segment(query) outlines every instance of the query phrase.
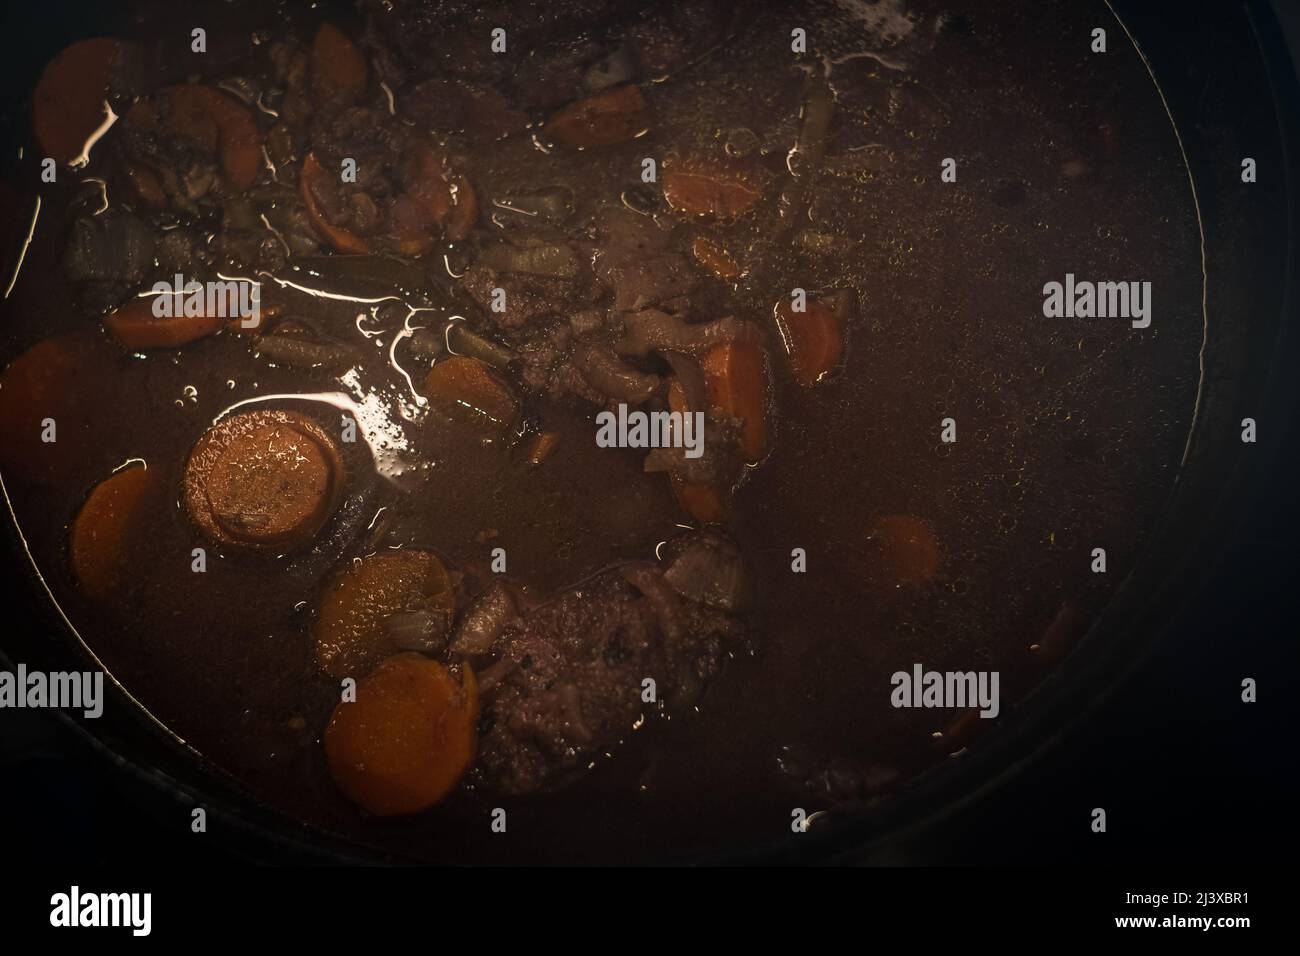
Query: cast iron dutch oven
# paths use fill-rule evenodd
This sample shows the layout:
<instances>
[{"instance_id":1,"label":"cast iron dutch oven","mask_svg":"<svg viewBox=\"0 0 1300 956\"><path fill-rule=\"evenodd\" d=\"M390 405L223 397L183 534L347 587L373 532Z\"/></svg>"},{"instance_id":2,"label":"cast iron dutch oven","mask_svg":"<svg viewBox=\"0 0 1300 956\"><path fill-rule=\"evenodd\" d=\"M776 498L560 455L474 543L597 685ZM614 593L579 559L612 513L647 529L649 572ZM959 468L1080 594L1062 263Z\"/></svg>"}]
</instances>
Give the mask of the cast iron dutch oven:
<instances>
[{"instance_id":1,"label":"cast iron dutch oven","mask_svg":"<svg viewBox=\"0 0 1300 956\"><path fill-rule=\"evenodd\" d=\"M1300 93L1282 25L1268 2L1151 2L1115 0L1113 10L1149 64L1182 142L1203 224L1207 321L1204 380L1196 421L1182 471L1147 553L1088 633L997 735L903 786L875 804L832 816L809 832L756 846L733 847L706 862L852 861L902 863L925 860L912 847L929 832L976 817L981 806L1029 775L1047 750L1106 705L1107 698L1160 641L1176 640L1179 618L1192 597L1211 582L1226 542L1244 510L1255 499L1296 405L1300 344L1292 317L1300 290L1300 194ZM226 849L251 859L326 862L384 861L371 851L301 825L261 805L150 722L110 683L104 717L91 722L58 715L77 760L93 763L147 812L174 812L178 806L203 805L219 821ZM44 63L67 43L103 30L104 4L47 1L5 14L18 20L5 28L4 136L12 145L25 137L29 93ZM6 669L23 660L31 669L74 670L85 668L83 653L46 595L6 516L2 576L10 584L0 661ZM1248 416L1266 424L1255 446L1240 441L1240 421ZM1243 156L1253 156L1264 175L1246 189L1240 179Z\"/></svg>"}]
</instances>

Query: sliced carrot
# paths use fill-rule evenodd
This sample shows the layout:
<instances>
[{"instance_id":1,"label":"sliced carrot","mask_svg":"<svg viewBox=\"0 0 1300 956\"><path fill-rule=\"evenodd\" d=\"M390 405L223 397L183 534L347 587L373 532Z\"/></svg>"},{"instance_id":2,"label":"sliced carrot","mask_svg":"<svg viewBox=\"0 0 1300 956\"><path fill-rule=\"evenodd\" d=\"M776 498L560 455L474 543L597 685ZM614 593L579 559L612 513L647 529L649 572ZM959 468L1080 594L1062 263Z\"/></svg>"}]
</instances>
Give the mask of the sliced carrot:
<instances>
[{"instance_id":1,"label":"sliced carrot","mask_svg":"<svg viewBox=\"0 0 1300 956\"><path fill-rule=\"evenodd\" d=\"M267 332L271 325L281 314L283 310L282 303L260 302L256 316L245 316L227 317L224 328L234 334L253 335L261 335ZM276 333L281 335L281 327L288 324L281 322L281 326L277 326Z\"/></svg>"},{"instance_id":2,"label":"sliced carrot","mask_svg":"<svg viewBox=\"0 0 1300 956\"><path fill-rule=\"evenodd\" d=\"M520 404L509 385L489 366L480 360L463 356L456 356L437 363L429 372L424 383L424 394L450 414L463 420L488 423L509 431L517 426L521 413Z\"/></svg>"},{"instance_id":3,"label":"sliced carrot","mask_svg":"<svg viewBox=\"0 0 1300 956\"><path fill-rule=\"evenodd\" d=\"M768 393L764 354L758 346L750 342L736 341L717 344L706 353L701 363L710 405L721 408L733 417L742 420L742 449L749 462L756 462L762 457L766 440L765 423Z\"/></svg>"},{"instance_id":4,"label":"sliced carrot","mask_svg":"<svg viewBox=\"0 0 1300 956\"><path fill-rule=\"evenodd\" d=\"M407 165L404 176L405 188L394 202L390 214L390 235L399 251L412 256L426 251L433 245L432 226L440 226L449 240L460 241L467 237L477 220L478 210L476 193L465 176L447 171L439 154L431 149L425 148L417 151Z\"/></svg>"},{"instance_id":5,"label":"sliced carrot","mask_svg":"<svg viewBox=\"0 0 1300 956\"><path fill-rule=\"evenodd\" d=\"M332 225L323 213L314 191L324 185L327 174L311 152L307 154L303 161L300 173L300 193L309 219L316 230L339 252L362 255L370 252L369 243L361 236L349 230Z\"/></svg>"},{"instance_id":6,"label":"sliced carrot","mask_svg":"<svg viewBox=\"0 0 1300 956\"><path fill-rule=\"evenodd\" d=\"M397 551L376 553L351 564L334 574L325 587L315 627L315 657L319 668L334 677L356 676L397 650L388 637L387 624L392 615L415 605L454 612L456 604L454 588L446 568L436 555L426 551L405 549Z\"/></svg>"},{"instance_id":7,"label":"sliced carrot","mask_svg":"<svg viewBox=\"0 0 1300 956\"><path fill-rule=\"evenodd\" d=\"M942 551L936 535L924 522L910 515L900 514L889 514L876 517L867 528L867 552L871 563L867 571L868 579L881 591L922 585L934 577L942 562Z\"/></svg>"},{"instance_id":8,"label":"sliced carrot","mask_svg":"<svg viewBox=\"0 0 1300 956\"><path fill-rule=\"evenodd\" d=\"M389 816L417 813L441 801L452 791L474 760L477 743L478 695L474 672L466 665L460 685L443 665L415 653L390 656L357 684L355 701L337 704L324 735L324 748L330 775L346 797L374 815Z\"/></svg>"},{"instance_id":9,"label":"sliced carrot","mask_svg":"<svg viewBox=\"0 0 1300 956\"><path fill-rule=\"evenodd\" d=\"M760 170L748 161L726 157L693 156L682 160L664 161L663 184L665 200L676 210L695 216L709 216L727 219L734 218L746 212L761 199L766 187L766 180Z\"/></svg>"},{"instance_id":10,"label":"sliced carrot","mask_svg":"<svg viewBox=\"0 0 1300 956\"><path fill-rule=\"evenodd\" d=\"M309 417L277 409L261 409L224 417L197 441L186 462L183 483L183 501L188 518L206 537L219 544L239 548L262 549L281 553L304 547L325 526L343 499L347 478L346 464L332 435Z\"/></svg>"},{"instance_id":11,"label":"sliced carrot","mask_svg":"<svg viewBox=\"0 0 1300 956\"><path fill-rule=\"evenodd\" d=\"M404 168L405 187L402 192L416 202L418 211L428 223L441 223L451 209L452 199L451 189L444 175L442 157L431 148L421 148L416 151Z\"/></svg>"},{"instance_id":12,"label":"sliced carrot","mask_svg":"<svg viewBox=\"0 0 1300 956\"><path fill-rule=\"evenodd\" d=\"M105 600L119 588L135 559L131 551L129 538L157 485L156 472L141 466L133 466L121 471L104 480L92 490L73 523L70 540L71 563L77 579L88 596L95 600Z\"/></svg>"},{"instance_id":13,"label":"sliced carrot","mask_svg":"<svg viewBox=\"0 0 1300 956\"><path fill-rule=\"evenodd\" d=\"M790 301L782 300L774 310L783 345L789 357L791 368L797 381L802 385L811 386L823 380L839 365L843 351L843 336L841 319L832 308L823 302L813 300L807 301L805 312L795 312Z\"/></svg>"},{"instance_id":14,"label":"sliced carrot","mask_svg":"<svg viewBox=\"0 0 1300 956\"><path fill-rule=\"evenodd\" d=\"M33 123L37 139L45 154L62 163L69 163L80 157L89 138L103 123L107 115L105 108L111 67L119 47L118 41L110 38L94 38L76 42L58 54L44 69L33 94Z\"/></svg>"},{"instance_id":15,"label":"sliced carrot","mask_svg":"<svg viewBox=\"0 0 1300 956\"><path fill-rule=\"evenodd\" d=\"M43 340L13 360L0 378L0 459L5 467L29 478L43 477L68 461L75 452L76 441L68 432L78 411L77 369L79 364L79 351L65 337ZM65 440L49 443L42 441L43 422L46 418L55 420L56 436Z\"/></svg>"},{"instance_id":16,"label":"sliced carrot","mask_svg":"<svg viewBox=\"0 0 1300 956\"><path fill-rule=\"evenodd\" d=\"M634 139L647 130L647 104L639 88L634 85L626 85L595 94L564 107L544 124L544 131L562 146L577 149L610 145Z\"/></svg>"},{"instance_id":17,"label":"sliced carrot","mask_svg":"<svg viewBox=\"0 0 1300 956\"><path fill-rule=\"evenodd\" d=\"M729 512L729 505L726 492L717 483L707 482L692 482L681 478L675 474L670 474L672 489L679 504L691 517L702 523L722 523L727 519Z\"/></svg>"},{"instance_id":18,"label":"sliced carrot","mask_svg":"<svg viewBox=\"0 0 1300 956\"><path fill-rule=\"evenodd\" d=\"M212 87L195 84L167 87L162 92L169 131L188 139L200 148L219 156L223 179L232 191L243 192L255 183L262 165L262 148L263 138L252 113L236 100Z\"/></svg>"},{"instance_id":19,"label":"sliced carrot","mask_svg":"<svg viewBox=\"0 0 1300 956\"><path fill-rule=\"evenodd\" d=\"M434 227L442 224L452 209L452 189L446 179L441 157L431 148L423 148L416 151L405 164L403 173L404 189L394 200L389 213L389 238L397 250L404 255L420 255L432 248Z\"/></svg>"},{"instance_id":20,"label":"sliced carrot","mask_svg":"<svg viewBox=\"0 0 1300 956\"><path fill-rule=\"evenodd\" d=\"M560 433L549 431L538 434L534 439L531 445L528 456L529 463L535 466L540 464L553 453L560 439Z\"/></svg>"},{"instance_id":21,"label":"sliced carrot","mask_svg":"<svg viewBox=\"0 0 1300 956\"><path fill-rule=\"evenodd\" d=\"M717 482L691 482L674 473L670 473L670 484L679 506L697 521L704 523L721 523L727 520L730 510L727 489ZM685 414L688 410L685 389L675 377L669 384L667 396L670 411Z\"/></svg>"},{"instance_id":22,"label":"sliced carrot","mask_svg":"<svg viewBox=\"0 0 1300 956\"><path fill-rule=\"evenodd\" d=\"M357 47L341 30L329 23L323 23L317 31L310 53L312 88L317 100L322 102L331 101L354 102L365 92L367 80L367 68L366 61Z\"/></svg>"},{"instance_id":23,"label":"sliced carrot","mask_svg":"<svg viewBox=\"0 0 1300 956\"><path fill-rule=\"evenodd\" d=\"M692 253L696 260L705 268L719 278L730 280L741 276L741 270L737 263L722 246L706 237L696 237L692 245Z\"/></svg>"},{"instance_id":24,"label":"sliced carrot","mask_svg":"<svg viewBox=\"0 0 1300 956\"><path fill-rule=\"evenodd\" d=\"M220 331L229 317L234 317L238 311L237 299L233 292L226 291L221 299L212 303L216 308L210 310L205 307L201 314L185 315L186 296L169 293L162 296L152 295L133 299L113 310L105 316L103 322L110 335L121 345L131 349L176 348ZM156 308L165 314L161 315L155 313Z\"/></svg>"}]
</instances>

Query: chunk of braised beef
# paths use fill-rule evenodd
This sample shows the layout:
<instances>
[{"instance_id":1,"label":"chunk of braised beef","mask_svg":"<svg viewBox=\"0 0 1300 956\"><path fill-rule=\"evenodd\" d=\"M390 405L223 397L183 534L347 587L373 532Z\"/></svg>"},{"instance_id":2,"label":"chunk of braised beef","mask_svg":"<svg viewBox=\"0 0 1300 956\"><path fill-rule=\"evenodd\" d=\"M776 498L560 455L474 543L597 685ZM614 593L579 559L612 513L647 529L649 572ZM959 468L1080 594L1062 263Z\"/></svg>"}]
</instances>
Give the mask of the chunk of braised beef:
<instances>
[{"instance_id":1,"label":"chunk of braised beef","mask_svg":"<svg viewBox=\"0 0 1300 956\"><path fill-rule=\"evenodd\" d=\"M494 322L506 329L517 329L543 316L564 314L593 300L592 290L583 283L572 279L501 272L475 263L461 279L461 284L474 300ZM495 294L498 288L504 291L504 301ZM504 307L498 311L498 302Z\"/></svg>"},{"instance_id":2,"label":"chunk of braised beef","mask_svg":"<svg viewBox=\"0 0 1300 956\"><path fill-rule=\"evenodd\" d=\"M556 785L634 729L651 708L642 699L644 679L654 679L658 708L671 711L694 705L708 681L719 672L726 651L740 640L744 628L735 618L684 597L663 581L663 567L642 562L634 562L610 569L565 592L508 625L498 642L500 666L493 669L495 687L485 702L478 770L491 787L518 794Z\"/></svg>"},{"instance_id":3,"label":"chunk of braised beef","mask_svg":"<svg viewBox=\"0 0 1300 956\"><path fill-rule=\"evenodd\" d=\"M684 318L655 309L646 309L641 311L626 313L623 317L623 334L615 344L615 351L624 356L644 356L653 351L673 351L696 356L718 343L732 341L744 333L744 323L734 317L729 316L706 322L687 322Z\"/></svg>"},{"instance_id":4,"label":"chunk of braised beef","mask_svg":"<svg viewBox=\"0 0 1300 956\"><path fill-rule=\"evenodd\" d=\"M573 335L567 323L557 319L550 322L522 328L514 333L515 350L520 360L520 374L524 384L530 391L541 393L549 390L556 370L567 356L572 346Z\"/></svg>"},{"instance_id":5,"label":"chunk of braised beef","mask_svg":"<svg viewBox=\"0 0 1300 956\"><path fill-rule=\"evenodd\" d=\"M611 0L574 0L564 3L528 3L526 16L521 16L518 4L495 0L358 0L374 36L400 60L408 75L419 78L444 75L500 88L521 108L548 108L580 94L586 67L605 53L605 47L594 40L625 7ZM483 46L492 40L493 30L506 25L507 50L525 51L521 57L485 55Z\"/></svg>"},{"instance_id":6,"label":"chunk of braised beef","mask_svg":"<svg viewBox=\"0 0 1300 956\"><path fill-rule=\"evenodd\" d=\"M603 211L599 221L601 242L594 258L593 267L598 281L613 298L613 308L618 311L638 310L689 295L698 285L699 277L683 256L668 249L668 235L657 227L652 220L625 209L610 207Z\"/></svg>"}]
</instances>

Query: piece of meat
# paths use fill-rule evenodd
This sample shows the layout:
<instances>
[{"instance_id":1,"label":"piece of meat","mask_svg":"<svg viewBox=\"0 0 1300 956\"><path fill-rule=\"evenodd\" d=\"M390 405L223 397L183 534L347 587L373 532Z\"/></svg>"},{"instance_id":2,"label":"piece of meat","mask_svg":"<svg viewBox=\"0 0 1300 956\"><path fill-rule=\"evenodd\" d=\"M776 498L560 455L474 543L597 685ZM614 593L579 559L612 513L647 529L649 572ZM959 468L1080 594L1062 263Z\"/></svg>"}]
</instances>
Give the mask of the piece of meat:
<instances>
[{"instance_id":1,"label":"piece of meat","mask_svg":"<svg viewBox=\"0 0 1300 956\"><path fill-rule=\"evenodd\" d=\"M743 322L730 315L710 322L690 323L679 317L656 309L646 309L623 316L623 335L615 344L615 351L624 356L644 356L653 351L671 351L698 356L714 345L735 340L748 333Z\"/></svg>"},{"instance_id":2,"label":"piece of meat","mask_svg":"<svg viewBox=\"0 0 1300 956\"><path fill-rule=\"evenodd\" d=\"M358 6L367 18L370 42L380 41L415 79L443 74L502 89L519 108L551 109L581 94L587 65L609 52L605 46L592 40L610 25L611 16L645 4L615 3L611 0L575 0L561 4L537 0L359 0ZM488 48L496 28L506 29L506 52L493 55Z\"/></svg>"},{"instance_id":3,"label":"piece of meat","mask_svg":"<svg viewBox=\"0 0 1300 956\"><path fill-rule=\"evenodd\" d=\"M563 394L564 390L556 393L553 386L557 372L571 349L574 335L568 323L557 320L547 324L537 324L517 330L513 335L515 350L520 360L520 376L525 386L531 391L538 393L550 391L555 394Z\"/></svg>"},{"instance_id":4,"label":"piece of meat","mask_svg":"<svg viewBox=\"0 0 1300 956\"><path fill-rule=\"evenodd\" d=\"M335 442L318 424L303 416L282 410L262 410L230 416L211 428L192 449L185 469L183 498L190 520L209 538L219 544L269 550L286 551L305 545L321 530L342 501L345 478L343 459Z\"/></svg>"},{"instance_id":5,"label":"piece of meat","mask_svg":"<svg viewBox=\"0 0 1300 956\"><path fill-rule=\"evenodd\" d=\"M138 100L125 113L114 141L115 148L132 174L132 184L141 198L154 207L166 202L192 215L198 214L202 205L210 205L245 191L255 183L262 170L262 136L253 113L236 99L214 88L194 83L165 87L152 96Z\"/></svg>"},{"instance_id":6,"label":"piece of meat","mask_svg":"<svg viewBox=\"0 0 1300 956\"><path fill-rule=\"evenodd\" d=\"M689 295L698 285L698 277L684 257L667 249L667 236L647 218L625 209L604 210L600 218L601 245L594 259L593 266L598 282L614 297L613 308L617 311L637 310Z\"/></svg>"},{"instance_id":7,"label":"piece of meat","mask_svg":"<svg viewBox=\"0 0 1300 956\"><path fill-rule=\"evenodd\" d=\"M592 301L591 292L578 281L556 277L502 272L477 264L468 268L460 283L470 295L500 327L510 330L518 329L543 316L565 314ZM505 291L504 311L495 311L495 291L499 288Z\"/></svg>"},{"instance_id":8,"label":"piece of meat","mask_svg":"<svg viewBox=\"0 0 1300 956\"><path fill-rule=\"evenodd\" d=\"M565 592L507 626L498 643L499 661L492 674L499 682L485 707L479 762L480 773L490 786L516 794L558 784L565 775L589 764L593 756L626 735L650 709L678 710L695 702L707 682L719 672L725 651L739 640L744 629L737 619L685 598L665 583L661 565L633 562L610 569ZM657 704L642 702L643 680L654 679Z\"/></svg>"}]
</instances>

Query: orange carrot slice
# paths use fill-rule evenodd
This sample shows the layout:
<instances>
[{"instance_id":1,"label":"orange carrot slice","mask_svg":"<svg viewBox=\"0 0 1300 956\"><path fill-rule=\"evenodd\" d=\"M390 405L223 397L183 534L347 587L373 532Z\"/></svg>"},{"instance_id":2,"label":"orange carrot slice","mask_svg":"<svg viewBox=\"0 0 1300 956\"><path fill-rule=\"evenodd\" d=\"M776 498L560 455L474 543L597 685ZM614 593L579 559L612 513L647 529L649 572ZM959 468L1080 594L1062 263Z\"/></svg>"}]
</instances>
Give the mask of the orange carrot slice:
<instances>
[{"instance_id":1,"label":"orange carrot slice","mask_svg":"<svg viewBox=\"0 0 1300 956\"><path fill-rule=\"evenodd\" d=\"M577 149L610 145L631 140L642 134L647 128L647 104L639 88L634 85L626 85L598 93L564 107L544 124L544 131L557 142L566 147Z\"/></svg>"},{"instance_id":2,"label":"orange carrot slice","mask_svg":"<svg viewBox=\"0 0 1300 956\"><path fill-rule=\"evenodd\" d=\"M545 461L554 451L560 440L560 433L552 431L539 433L534 439L529 450L528 459L530 464L536 466Z\"/></svg>"},{"instance_id":3,"label":"orange carrot slice","mask_svg":"<svg viewBox=\"0 0 1300 956\"><path fill-rule=\"evenodd\" d=\"M58 54L45 68L34 91L33 102L33 124L38 142L45 153L60 163L68 163L80 157L89 137L101 126L107 115L105 108L111 67L120 45L112 38L94 38L76 42Z\"/></svg>"},{"instance_id":4,"label":"orange carrot slice","mask_svg":"<svg viewBox=\"0 0 1300 956\"><path fill-rule=\"evenodd\" d=\"M728 280L738 278L741 274L741 269L725 248L707 237L696 237L692 245L692 253L695 259L706 269L717 277Z\"/></svg>"},{"instance_id":5,"label":"orange carrot slice","mask_svg":"<svg viewBox=\"0 0 1300 956\"><path fill-rule=\"evenodd\" d=\"M704 523L720 523L726 520L729 514L729 501L727 490L717 482L691 482L674 473L670 473L670 483L675 498L682 509L695 520ZM678 379L674 378L669 385L667 396L670 411L684 414L688 411L685 390Z\"/></svg>"},{"instance_id":6,"label":"orange carrot slice","mask_svg":"<svg viewBox=\"0 0 1300 956\"><path fill-rule=\"evenodd\" d=\"M135 466L118 472L96 486L86 500L72 525L70 543L71 562L77 579L88 596L95 600L105 600L119 588L135 558L129 546L129 536L147 505L152 492L157 486L155 472L145 467Z\"/></svg>"},{"instance_id":7,"label":"orange carrot slice","mask_svg":"<svg viewBox=\"0 0 1300 956\"><path fill-rule=\"evenodd\" d=\"M683 160L665 161L663 172L664 196L671 207L689 215L732 219L748 211L763 195L766 184L764 176L749 162L732 158L693 156Z\"/></svg>"},{"instance_id":8,"label":"orange carrot slice","mask_svg":"<svg viewBox=\"0 0 1300 956\"><path fill-rule=\"evenodd\" d=\"M474 760L477 741L478 693L473 671L466 665L460 685L443 665L417 654L400 654L384 661L357 684L355 701L336 706L323 738L328 771L345 796L369 812L382 817L417 813L443 800L454 788Z\"/></svg>"},{"instance_id":9,"label":"orange carrot slice","mask_svg":"<svg viewBox=\"0 0 1300 956\"><path fill-rule=\"evenodd\" d=\"M806 303L806 312L796 312L789 301L783 300L775 307L776 320L784 348L789 357L791 368L797 381L802 385L811 386L821 382L839 365L843 351L843 336L840 319L832 308L822 302L811 300Z\"/></svg>"},{"instance_id":10,"label":"orange carrot slice","mask_svg":"<svg viewBox=\"0 0 1300 956\"><path fill-rule=\"evenodd\" d=\"M315 655L318 666L333 677L362 674L380 660L398 649L388 638L387 624L394 614L417 604L454 612L456 604L454 589L444 564L430 551L406 550L373 554L338 571L326 585L315 627Z\"/></svg>"},{"instance_id":11,"label":"orange carrot slice","mask_svg":"<svg viewBox=\"0 0 1300 956\"><path fill-rule=\"evenodd\" d=\"M153 349L176 348L220 331L228 318L236 318L239 308L238 298L232 290L227 289L210 304L215 307L208 310L206 301L201 314L185 315L186 296L167 293L162 296L152 295L133 299L113 310L104 317L104 325L112 337L122 346L132 349ZM155 313L156 306L165 313L161 317Z\"/></svg>"},{"instance_id":12,"label":"orange carrot slice","mask_svg":"<svg viewBox=\"0 0 1300 956\"><path fill-rule=\"evenodd\" d=\"M429 372L424 383L424 392L429 399L437 403L452 416L468 421L488 423L505 431L517 427L521 412L520 405L509 385L504 381L483 361L463 356L456 356L437 363Z\"/></svg>"},{"instance_id":13,"label":"orange carrot slice","mask_svg":"<svg viewBox=\"0 0 1300 956\"><path fill-rule=\"evenodd\" d=\"M721 408L733 417L742 420L742 449L747 459L754 463L762 457L766 439L765 424L767 400L767 387L764 354L758 346L749 342L737 341L717 344L706 353L701 363L705 378L706 391L711 405Z\"/></svg>"},{"instance_id":14,"label":"orange carrot slice","mask_svg":"<svg viewBox=\"0 0 1300 956\"><path fill-rule=\"evenodd\" d=\"M349 230L332 225L325 216L315 195L315 189L324 186L327 174L313 154L309 153L303 161L300 173L300 193L309 219L316 230L339 252L353 254L368 254L370 250L369 243L359 235Z\"/></svg>"},{"instance_id":15,"label":"orange carrot slice","mask_svg":"<svg viewBox=\"0 0 1300 956\"><path fill-rule=\"evenodd\" d=\"M703 523L721 523L727 520L729 512L729 505L726 492L716 483L708 482L692 482L681 478L675 474L670 474L671 487L680 506L694 519Z\"/></svg>"},{"instance_id":16,"label":"orange carrot slice","mask_svg":"<svg viewBox=\"0 0 1300 956\"><path fill-rule=\"evenodd\" d=\"M467 237L477 220L478 208L476 193L466 177L446 170L440 155L431 149L425 148L416 152L405 170L406 187L394 202L390 216L391 224L390 235L401 253L414 255L426 251L433 245L432 226L440 226L449 241L461 241Z\"/></svg>"},{"instance_id":17,"label":"orange carrot slice","mask_svg":"<svg viewBox=\"0 0 1300 956\"><path fill-rule=\"evenodd\" d=\"M323 23L318 30L314 39L309 58L313 92L319 102L329 101L354 102L365 92L367 80L367 67L365 59L352 40L336 27L329 23Z\"/></svg>"}]
</instances>

